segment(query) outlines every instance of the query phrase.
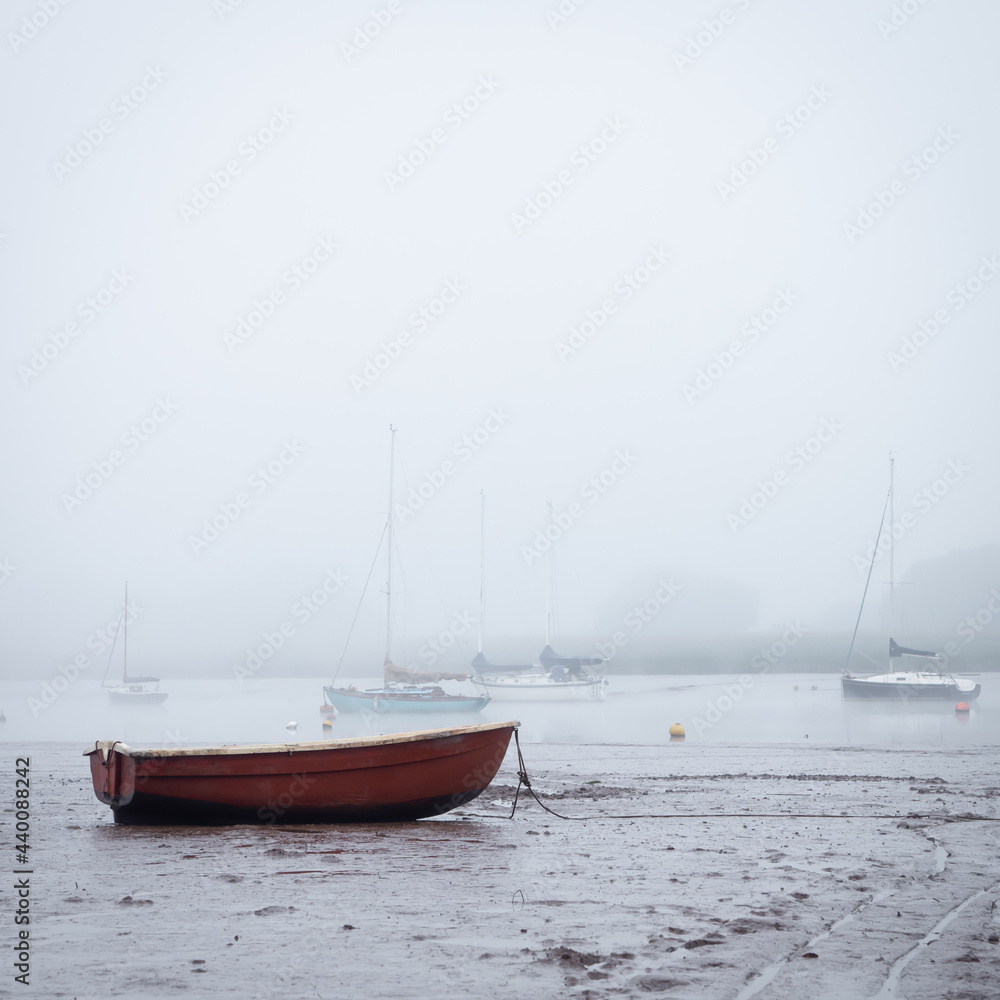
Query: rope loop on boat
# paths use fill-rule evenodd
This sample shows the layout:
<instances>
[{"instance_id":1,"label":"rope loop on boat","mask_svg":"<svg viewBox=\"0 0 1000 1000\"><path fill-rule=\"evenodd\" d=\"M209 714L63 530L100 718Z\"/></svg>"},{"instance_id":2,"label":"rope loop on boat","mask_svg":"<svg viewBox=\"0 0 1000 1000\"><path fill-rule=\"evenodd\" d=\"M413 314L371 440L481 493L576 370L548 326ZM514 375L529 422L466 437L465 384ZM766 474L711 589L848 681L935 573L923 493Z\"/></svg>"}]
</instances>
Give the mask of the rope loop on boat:
<instances>
[{"instance_id":1,"label":"rope loop on boat","mask_svg":"<svg viewBox=\"0 0 1000 1000\"><path fill-rule=\"evenodd\" d=\"M117 740L113 742L108 750L106 758L102 759L102 767L107 767L109 763L115 748L121 741ZM95 741L95 750L99 750L99 741Z\"/></svg>"}]
</instances>

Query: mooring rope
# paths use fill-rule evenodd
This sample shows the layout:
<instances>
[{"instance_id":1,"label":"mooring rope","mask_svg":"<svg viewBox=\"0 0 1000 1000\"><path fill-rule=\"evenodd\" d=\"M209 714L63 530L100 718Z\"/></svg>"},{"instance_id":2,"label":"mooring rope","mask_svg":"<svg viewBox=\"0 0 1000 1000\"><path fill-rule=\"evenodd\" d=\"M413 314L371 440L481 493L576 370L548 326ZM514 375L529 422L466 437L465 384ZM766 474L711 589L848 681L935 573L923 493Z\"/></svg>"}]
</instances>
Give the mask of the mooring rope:
<instances>
[{"instance_id":1,"label":"mooring rope","mask_svg":"<svg viewBox=\"0 0 1000 1000\"><path fill-rule=\"evenodd\" d=\"M584 820L588 817L571 817L560 814L546 805L541 800L533 789L527 772L519 742L518 729L514 728L514 733L519 765L518 775L519 781L509 818L512 819L517 808L520 790L523 785L542 808L553 815L565 820Z\"/></svg>"},{"instance_id":2,"label":"mooring rope","mask_svg":"<svg viewBox=\"0 0 1000 1000\"><path fill-rule=\"evenodd\" d=\"M905 820L922 819L943 822L977 821L990 822L1000 822L1000 818L974 815L948 816L912 813L904 814L873 814L857 815L820 813L816 814L788 813L724 813L618 814L601 813L596 816L567 816L552 809L541 800L530 783L519 742L518 731L515 727L514 733L518 759L518 776L519 782L508 819L513 819L518 804L520 791L523 785L543 810L561 819L572 821L585 821L593 819L698 819L734 818L747 819L780 818L863 819L888 820ZM465 814L486 818L499 818L480 813Z\"/></svg>"}]
</instances>

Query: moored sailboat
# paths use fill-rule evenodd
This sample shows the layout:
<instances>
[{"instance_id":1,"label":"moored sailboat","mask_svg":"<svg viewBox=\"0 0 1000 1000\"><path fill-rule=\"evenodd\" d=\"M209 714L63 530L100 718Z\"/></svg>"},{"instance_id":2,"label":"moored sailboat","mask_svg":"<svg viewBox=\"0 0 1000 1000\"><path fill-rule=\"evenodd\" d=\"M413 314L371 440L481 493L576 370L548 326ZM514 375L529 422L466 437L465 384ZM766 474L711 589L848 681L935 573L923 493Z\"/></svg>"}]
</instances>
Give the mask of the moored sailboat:
<instances>
[{"instance_id":1,"label":"moored sailboat","mask_svg":"<svg viewBox=\"0 0 1000 1000\"><path fill-rule=\"evenodd\" d=\"M111 650L102 685L108 689L110 702L120 704L159 704L166 700L168 693L159 690L159 677L128 675L127 668L128 591L126 582L124 606L119 621L119 627L112 642ZM107 676L119 632L123 638L123 672L121 684L107 684Z\"/></svg>"},{"instance_id":2,"label":"moored sailboat","mask_svg":"<svg viewBox=\"0 0 1000 1000\"><path fill-rule=\"evenodd\" d=\"M539 664L501 666L490 664L484 655L485 619L485 496L481 494L481 573L479 650L472 664L477 676L477 682L494 700L558 702L585 700L603 700L608 682L604 674L592 674L589 668L602 666L605 661L603 657L565 657L555 653L550 644L554 612L552 549L549 550L545 645L539 656Z\"/></svg>"},{"instance_id":3,"label":"moored sailboat","mask_svg":"<svg viewBox=\"0 0 1000 1000\"><path fill-rule=\"evenodd\" d=\"M895 625L894 532L894 458L890 457L889 488L859 613L841 682L844 699L917 700L975 700L981 692L981 685L972 678L957 676L944 670L944 657L938 652L907 647L897 643L893 636ZM889 623L888 672L866 676L856 676L848 670L856 636L884 524L886 509L889 513ZM925 665L911 670L903 667L904 658L923 661Z\"/></svg>"},{"instance_id":4,"label":"moored sailboat","mask_svg":"<svg viewBox=\"0 0 1000 1000\"><path fill-rule=\"evenodd\" d=\"M391 658L393 594L392 589L392 557L394 481L394 444L395 428L390 426L391 437L390 450L389 510L383 536L386 540L386 636L382 686L362 689L353 686L335 687L333 682L323 688L325 701L340 711L352 712L369 711L381 713L418 712L479 712L491 701L489 695L480 693L469 695L448 693L438 685L444 681L466 682L469 678L467 674L413 671L396 666Z\"/></svg>"},{"instance_id":5,"label":"moored sailboat","mask_svg":"<svg viewBox=\"0 0 1000 1000\"><path fill-rule=\"evenodd\" d=\"M398 667L387 658L383 666L383 686L360 689L354 686L342 687L324 686L324 696L327 703L339 711L358 712L366 710L378 713L421 712L479 712L489 704L490 696L481 694L474 695L448 694L439 684L443 681L465 682L470 678L468 674L411 671Z\"/></svg>"}]
</instances>

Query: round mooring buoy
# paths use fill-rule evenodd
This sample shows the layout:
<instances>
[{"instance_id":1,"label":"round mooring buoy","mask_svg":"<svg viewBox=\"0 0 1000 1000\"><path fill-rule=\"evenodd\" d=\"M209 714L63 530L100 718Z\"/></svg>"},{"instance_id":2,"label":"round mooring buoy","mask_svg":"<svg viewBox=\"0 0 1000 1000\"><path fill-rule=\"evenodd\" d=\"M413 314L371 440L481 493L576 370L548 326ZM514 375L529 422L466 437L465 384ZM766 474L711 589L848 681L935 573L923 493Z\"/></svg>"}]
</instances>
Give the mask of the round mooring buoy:
<instances>
[{"instance_id":1,"label":"round mooring buoy","mask_svg":"<svg viewBox=\"0 0 1000 1000\"><path fill-rule=\"evenodd\" d=\"M297 722L291 720L286 726L286 730L297 730Z\"/></svg>"},{"instance_id":2,"label":"round mooring buoy","mask_svg":"<svg viewBox=\"0 0 1000 1000\"><path fill-rule=\"evenodd\" d=\"M328 716L324 717L321 724L323 729L327 729L332 728L333 724L333 718Z\"/></svg>"},{"instance_id":3,"label":"round mooring buoy","mask_svg":"<svg viewBox=\"0 0 1000 1000\"><path fill-rule=\"evenodd\" d=\"M682 724L675 722L669 726L669 734L672 739L674 738L683 739L685 736L685 730Z\"/></svg>"},{"instance_id":4,"label":"round mooring buoy","mask_svg":"<svg viewBox=\"0 0 1000 1000\"><path fill-rule=\"evenodd\" d=\"M955 708L956 713L961 714L966 714L970 712L970 707L968 703L963 701L960 701Z\"/></svg>"}]
</instances>

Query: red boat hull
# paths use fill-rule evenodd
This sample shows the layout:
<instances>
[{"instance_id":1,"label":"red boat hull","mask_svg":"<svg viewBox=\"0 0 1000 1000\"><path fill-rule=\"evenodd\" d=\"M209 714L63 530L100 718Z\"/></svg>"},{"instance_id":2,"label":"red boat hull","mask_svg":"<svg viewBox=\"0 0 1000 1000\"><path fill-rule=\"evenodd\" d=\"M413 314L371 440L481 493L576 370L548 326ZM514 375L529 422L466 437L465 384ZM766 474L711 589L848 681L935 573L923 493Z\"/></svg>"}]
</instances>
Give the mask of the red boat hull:
<instances>
[{"instance_id":1,"label":"red boat hull","mask_svg":"<svg viewBox=\"0 0 1000 1000\"><path fill-rule=\"evenodd\" d=\"M501 766L517 721L363 739L309 743L208 748L133 749L121 743L99 742L88 752L96 797L112 808L116 824L326 823L412 820L442 814L477 797L489 784Z\"/></svg>"}]
</instances>

